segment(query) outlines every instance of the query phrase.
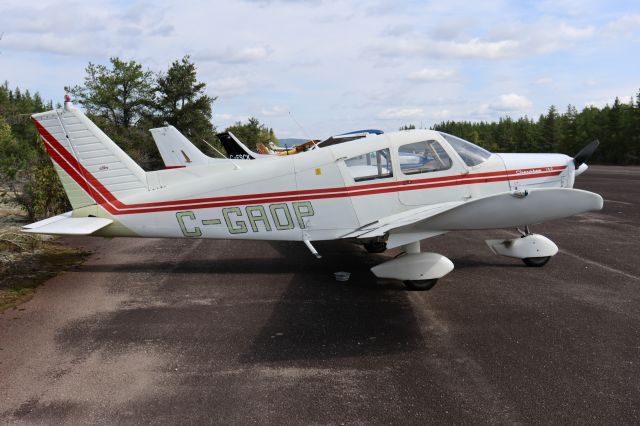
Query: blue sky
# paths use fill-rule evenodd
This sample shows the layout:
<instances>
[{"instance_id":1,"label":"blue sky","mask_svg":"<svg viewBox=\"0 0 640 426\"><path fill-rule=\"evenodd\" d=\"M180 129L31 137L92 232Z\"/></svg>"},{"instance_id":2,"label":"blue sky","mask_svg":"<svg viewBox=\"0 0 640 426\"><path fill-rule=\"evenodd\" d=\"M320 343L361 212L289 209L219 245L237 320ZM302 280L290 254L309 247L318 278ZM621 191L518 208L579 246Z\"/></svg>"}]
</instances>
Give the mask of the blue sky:
<instances>
[{"instance_id":1,"label":"blue sky","mask_svg":"<svg viewBox=\"0 0 640 426\"><path fill-rule=\"evenodd\" d=\"M504 115L536 117L554 103L561 111L570 103L580 108L590 104L601 106L619 96L624 102L640 90L640 1L580 0L506 1L496 0L473 2L458 0L421 1L381 0L370 1L276 0L212 1L187 0L178 2L159 0L106 1L84 0L26 2L3 0L0 10L0 78L15 86L39 91L45 99L62 100L64 86L82 83L87 62L107 63L111 55L138 61L153 71L165 70L171 62L189 53L211 95L220 97L214 105L214 123L220 128L253 115L274 129L279 137L321 137L361 128L380 128L389 132L408 122L427 127L442 120L492 120Z\"/></svg>"}]
</instances>

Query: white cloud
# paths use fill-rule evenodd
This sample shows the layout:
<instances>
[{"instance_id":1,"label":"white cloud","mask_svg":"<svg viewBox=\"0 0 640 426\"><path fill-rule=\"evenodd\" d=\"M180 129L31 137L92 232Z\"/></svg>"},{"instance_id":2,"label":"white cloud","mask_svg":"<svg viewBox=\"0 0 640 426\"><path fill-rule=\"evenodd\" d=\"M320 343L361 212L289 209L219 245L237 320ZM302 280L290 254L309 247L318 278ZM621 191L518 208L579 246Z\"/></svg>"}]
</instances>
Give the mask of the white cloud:
<instances>
[{"instance_id":1,"label":"white cloud","mask_svg":"<svg viewBox=\"0 0 640 426\"><path fill-rule=\"evenodd\" d=\"M627 35L636 34L640 32L640 14L628 14L614 20L608 24L604 30L605 34L610 36L623 35Z\"/></svg>"},{"instance_id":2,"label":"white cloud","mask_svg":"<svg viewBox=\"0 0 640 426\"><path fill-rule=\"evenodd\" d=\"M425 111L421 108L389 108L379 113L378 116L379 119L387 120L400 119L413 119L423 117L425 116Z\"/></svg>"},{"instance_id":3,"label":"white cloud","mask_svg":"<svg viewBox=\"0 0 640 426\"><path fill-rule=\"evenodd\" d=\"M266 59L270 56L272 51L269 47L263 46L256 46L254 47L246 47L238 49L234 48L229 48L222 50L200 51L194 55L194 59L201 61L212 61L224 64L244 64L261 61Z\"/></svg>"},{"instance_id":4,"label":"white cloud","mask_svg":"<svg viewBox=\"0 0 640 426\"><path fill-rule=\"evenodd\" d=\"M532 101L524 96L513 93L509 94L500 95L495 102L491 103L489 106L492 110L508 112L511 111L521 111L530 109L533 105Z\"/></svg>"},{"instance_id":5,"label":"white cloud","mask_svg":"<svg viewBox=\"0 0 640 426\"><path fill-rule=\"evenodd\" d=\"M9 1L0 11L0 29L5 32L4 47L9 50L81 56L95 55L100 56L116 56L138 46L146 40L157 37L167 37L173 33L174 26L166 21L163 11L159 8L147 7L141 1L125 7L91 0L85 1L70 0L63 6L53 1L44 1L33 4Z\"/></svg>"},{"instance_id":6,"label":"white cloud","mask_svg":"<svg viewBox=\"0 0 640 426\"><path fill-rule=\"evenodd\" d=\"M390 32L388 28L380 33L382 38L372 44L369 49L381 57L423 57L434 56L440 58L477 59L494 60L520 57L533 54L538 55L570 49L577 43L592 39L597 33L595 26L577 26L552 18L543 17L530 22L513 21L494 27L487 31L481 31L476 21L475 27L469 20L463 25L437 26L422 34L415 34L408 31L404 33L396 31ZM483 36L464 36L462 27L469 33L479 33Z\"/></svg>"},{"instance_id":7,"label":"white cloud","mask_svg":"<svg viewBox=\"0 0 640 426\"><path fill-rule=\"evenodd\" d=\"M287 107L275 105L274 106L264 107L260 109L260 114L264 116L270 117L286 115L288 113L289 109Z\"/></svg>"},{"instance_id":8,"label":"white cloud","mask_svg":"<svg viewBox=\"0 0 640 426\"><path fill-rule=\"evenodd\" d=\"M442 58L462 58L495 59L510 57L518 53L519 42L512 40L490 41L480 40L478 37L464 41L442 40L404 39L384 40L371 47L372 51L383 57L414 56L421 56L426 57L430 55Z\"/></svg>"},{"instance_id":9,"label":"white cloud","mask_svg":"<svg viewBox=\"0 0 640 426\"><path fill-rule=\"evenodd\" d=\"M513 40L485 41L478 38L474 38L463 42L455 41L440 41L434 42L428 50L435 54L445 57L469 58L492 59L504 58L516 55L519 52L520 42Z\"/></svg>"},{"instance_id":10,"label":"white cloud","mask_svg":"<svg viewBox=\"0 0 640 426\"><path fill-rule=\"evenodd\" d=\"M229 121L233 120L233 116L232 114L224 113L216 113L215 116L215 118L221 121Z\"/></svg>"},{"instance_id":11,"label":"white cloud","mask_svg":"<svg viewBox=\"0 0 640 426\"><path fill-rule=\"evenodd\" d=\"M572 26L563 22L559 23L552 21L545 21L532 28L529 36L524 43L527 51L542 54L571 49L576 43L588 40L595 36L596 30L594 26L582 27L578 27Z\"/></svg>"},{"instance_id":12,"label":"white cloud","mask_svg":"<svg viewBox=\"0 0 640 426\"><path fill-rule=\"evenodd\" d=\"M244 122L248 121L249 116L243 115L238 115L227 113L214 113L212 119L214 125L219 128L225 128L230 126L238 122Z\"/></svg>"},{"instance_id":13,"label":"white cloud","mask_svg":"<svg viewBox=\"0 0 640 426\"><path fill-rule=\"evenodd\" d=\"M541 85L549 85L553 83L553 78L549 77L540 77L534 81L534 84Z\"/></svg>"},{"instance_id":14,"label":"white cloud","mask_svg":"<svg viewBox=\"0 0 640 426\"><path fill-rule=\"evenodd\" d=\"M454 70L447 69L424 68L413 72L408 75L408 79L412 81L424 81L422 82L437 81L448 80L457 74Z\"/></svg>"},{"instance_id":15,"label":"white cloud","mask_svg":"<svg viewBox=\"0 0 640 426\"><path fill-rule=\"evenodd\" d=\"M215 96L228 97L243 95L247 94L250 89L250 83L248 80L238 77L229 77L209 82L209 92Z\"/></svg>"},{"instance_id":16,"label":"white cloud","mask_svg":"<svg viewBox=\"0 0 640 426\"><path fill-rule=\"evenodd\" d=\"M258 61L266 59L270 54L269 48L264 47L248 47L239 50L230 56L230 61L233 62L244 63Z\"/></svg>"}]
</instances>

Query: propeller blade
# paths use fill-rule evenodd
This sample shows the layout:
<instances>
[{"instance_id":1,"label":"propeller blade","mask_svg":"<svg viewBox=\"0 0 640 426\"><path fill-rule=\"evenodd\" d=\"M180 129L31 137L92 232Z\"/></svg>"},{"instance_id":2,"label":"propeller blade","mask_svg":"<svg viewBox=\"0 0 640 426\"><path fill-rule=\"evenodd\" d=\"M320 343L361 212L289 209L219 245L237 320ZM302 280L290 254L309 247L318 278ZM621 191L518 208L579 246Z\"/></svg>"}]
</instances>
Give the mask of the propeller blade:
<instances>
[{"instance_id":1,"label":"propeller blade","mask_svg":"<svg viewBox=\"0 0 640 426\"><path fill-rule=\"evenodd\" d=\"M593 154L599 145L601 143L596 139L583 148L577 153L573 159L576 170L583 164L590 159Z\"/></svg>"}]
</instances>

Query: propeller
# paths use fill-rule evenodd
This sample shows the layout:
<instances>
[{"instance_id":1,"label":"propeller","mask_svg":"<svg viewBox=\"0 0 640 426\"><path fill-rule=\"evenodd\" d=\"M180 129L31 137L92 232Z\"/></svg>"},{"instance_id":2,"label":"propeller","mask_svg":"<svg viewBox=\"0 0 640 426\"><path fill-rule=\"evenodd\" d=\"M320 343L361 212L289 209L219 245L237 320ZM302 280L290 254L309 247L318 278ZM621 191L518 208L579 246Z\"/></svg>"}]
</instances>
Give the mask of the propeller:
<instances>
[{"instance_id":1,"label":"propeller","mask_svg":"<svg viewBox=\"0 0 640 426\"><path fill-rule=\"evenodd\" d=\"M578 152L573 159L574 164L576 170L583 164L590 159L593 154L599 145L601 143L596 139L587 145Z\"/></svg>"}]
</instances>

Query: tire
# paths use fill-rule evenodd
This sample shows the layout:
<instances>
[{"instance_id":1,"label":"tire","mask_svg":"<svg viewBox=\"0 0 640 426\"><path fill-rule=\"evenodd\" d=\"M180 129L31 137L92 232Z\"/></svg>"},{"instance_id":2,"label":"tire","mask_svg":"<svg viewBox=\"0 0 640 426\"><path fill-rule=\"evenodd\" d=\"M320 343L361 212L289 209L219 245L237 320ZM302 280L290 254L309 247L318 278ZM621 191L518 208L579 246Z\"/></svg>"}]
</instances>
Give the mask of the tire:
<instances>
[{"instance_id":1,"label":"tire","mask_svg":"<svg viewBox=\"0 0 640 426\"><path fill-rule=\"evenodd\" d=\"M370 253L382 253L386 251L387 250L387 246L386 242L371 241L373 242L364 243L364 248Z\"/></svg>"},{"instance_id":2,"label":"tire","mask_svg":"<svg viewBox=\"0 0 640 426\"><path fill-rule=\"evenodd\" d=\"M438 280L439 279L429 279L425 280L408 280L404 281L405 286L412 291L425 291L429 290L434 287Z\"/></svg>"},{"instance_id":3,"label":"tire","mask_svg":"<svg viewBox=\"0 0 640 426\"><path fill-rule=\"evenodd\" d=\"M548 256L544 257L535 257L523 258L522 260L527 266L532 267L541 267L543 266L550 260L551 256Z\"/></svg>"}]
</instances>

